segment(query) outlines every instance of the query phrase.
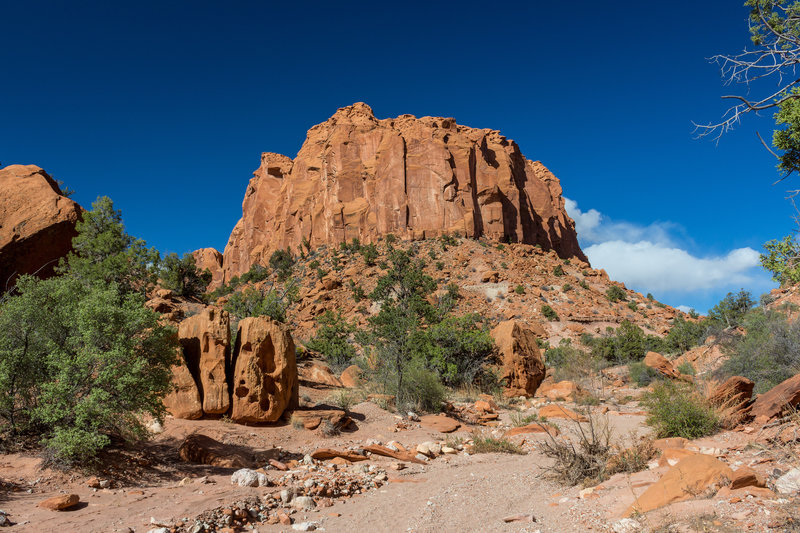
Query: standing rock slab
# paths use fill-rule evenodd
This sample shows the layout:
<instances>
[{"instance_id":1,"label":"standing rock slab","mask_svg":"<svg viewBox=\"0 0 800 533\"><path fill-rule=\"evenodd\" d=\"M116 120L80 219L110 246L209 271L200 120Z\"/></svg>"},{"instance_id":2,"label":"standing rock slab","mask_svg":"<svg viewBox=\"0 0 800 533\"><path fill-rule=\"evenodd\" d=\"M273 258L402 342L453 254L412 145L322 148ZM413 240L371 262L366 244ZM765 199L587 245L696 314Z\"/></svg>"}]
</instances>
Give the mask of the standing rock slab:
<instances>
[{"instance_id":1,"label":"standing rock slab","mask_svg":"<svg viewBox=\"0 0 800 533\"><path fill-rule=\"evenodd\" d=\"M212 276L210 282L206 289L207 293L213 291L223 285L225 281L223 276L222 263L223 257L220 252L213 248L203 248L192 252L198 272L203 272L207 269Z\"/></svg>"},{"instance_id":2,"label":"standing rock slab","mask_svg":"<svg viewBox=\"0 0 800 533\"><path fill-rule=\"evenodd\" d=\"M56 496L45 500L39 503L39 507L54 511L59 511L68 509L77 505L80 501L79 495L74 494L63 494L65 495Z\"/></svg>"},{"instance_id":3,"label":"standing rock slab","mask_svg":"<svg viewBox=\"0 0 800 533\"><path fill-rule=\"evenodd\" d=\"M502 371L501 380L505 382L505 389L504 394L509 397L518 396L533 396L545 377L545 366L536 341L537 337L533 330L514 320L509 320L501 323L492 330L491 335L495 341L502 360Z\"/></svg>"},{"instance_id":4,"label":"standing rock slab","mask_svg":"<svg viewBox=\"0 0 800 533\"><path fill-rule=\"evenodd\" d=\"M767 420L781 416L785 414L800 403L800 373L781 383L765 393L758 396L752 406L750 414L755 417L763 420Z\"/></svg>"},{"instance_id":5,"label":"standing rock slab","mask_svg":"<svg viewBox=\"0 0 800 533\"><path fill-rule=\"evenodd\" d=\"M230 407L230 396L226 376L226 370L230 365L230 320L227 311L214 307L207 307L199 314L185 319L179 326L179 337L183 352L185 362L198 387L202 399L203 411L207 414L225 414Z\"/></svg>"},{"instance_id":6,"label":"standing rock slab","mask_svg":"<svg viewBox=\"0 0 800 533\"><path fill-rule=\"evenodd\" d=\"M202 401L201 397L193 376L184 362L183 364L172 366L172 379L173 389L168 395L164 397L163 402L168 412L176 418L193 420L201 418L203 414Z\"/></svg>"},{"instance_id":7,"label":"standing rock slab","mask_svg":"<svg viewBox=\"0 0 800 533\"><path fill-rule=\"evenodd\" d=\"M276 422L286 410L297 406L299 389L294 341L286 327L266 317L250 317L239 321L236 345L234 349L235 366L232 378L233 388L233 406L231 418L238 423Z\"/></svg>"}]
</instances>

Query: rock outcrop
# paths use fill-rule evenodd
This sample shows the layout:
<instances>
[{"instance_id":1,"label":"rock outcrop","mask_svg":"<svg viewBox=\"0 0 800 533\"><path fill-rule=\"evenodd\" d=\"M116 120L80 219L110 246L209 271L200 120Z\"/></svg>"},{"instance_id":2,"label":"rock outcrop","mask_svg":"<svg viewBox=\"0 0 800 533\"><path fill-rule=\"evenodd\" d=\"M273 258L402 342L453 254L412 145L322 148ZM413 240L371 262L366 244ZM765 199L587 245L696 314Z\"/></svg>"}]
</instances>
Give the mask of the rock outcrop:
<instances>
[{"instance_id":1,"label":"rock outcrop","mask_svg":"<svg viewBox=\"0 0 800 533\"><path fill-rule=\"evenodd\" d=\"M75 224L81 218L82 209L77 203L63 195L57 183L42 169L33 165L10 165L0 169L0 290L11 285L16 277L22 274L35 274L41 277L51 276L59 260L72 250L72 238L76 235Z\"/></svg>"},{"instance_id":2,"label":"rock outcrop","mask_svg":"<svg viewBox=\"0 0 800 533\"><path fill-rule=\"evenodd\" d=\"M535 332L514 320L510 320L501 323L492 330L491 334L498 348L502 362L502 370L501 379L505 385L504 393L508 396L533 396L545 377L545 366L538 348Z\"/></svg>"},{"instance_id":3,"label":"rock outcrop","mask_svg":"<svg viewBox=\"0 0 800 533\"><path fill-rule=\"evenodd\" d=\"M204 248L192 252L198 272L202 272L206 269L211 273L212 277L206 291L213 291L223 284L224 278L222 266L223 260L222 254L214 248Z\"/></svg>"},{"instance_id":4,"label":"rock outcrop","mask_svg":"<svg viewBox=\"0 0 800 533\"><path fill-rule=\"evenodd\" d=\"M298 378L295 357L295 345L286 327L264 317L251 317L241 320L238 326L237 341L235 349L235 369L233 374L232 419L237 422L246 423L272 422L277 421L286 409L296 407L298 402Z\"/></svg>"},{"instance_id":5,"label":"rock outcrop","mask_svg":"<svg viewBox=\"0 0 800 533\"><path fill-rule=\"evenodd\" d=\"M367 104L359 103L338 110L329 120L310 129L305 142L294 160L279 154L265 153L247 188L243 204L243 216L233 230L225 250L223 264L225 280L243 274L254 263L266 264L271 251L289 246L296 251L306 241L313 247L356 239L373 243L379 236L391 233L404 238L420 239L448 233L541 245L544 249L554 249L562 257L585 258L578 244L574 224L566 213L559 180L539 162L527 161L516 144L493 130L463 127L450 118L402 116L394 119L377 119Z\"/></svg>"},{"instance_id":6,"label":"rock outcrop","mask_svg":"<svg viewBox=\"0 0 800 533\"><path fill-rule=\"evenodd\" d=\"M179 335L185 362L197 385L202 399L203 412L207 414L225 414L230 406L230 396L225 370L231 366L230 335L230 320L227 312L218 308L208 307L201 313L185 319L179 326Z\"/></svg>"},{"instance_id":7,"label":"rock outcrop","mask_svg":"<svg viewBox=\"0 0 800 533\"><path fill-rule=\"evenodd\" d=\"M750 414L755 417L757 421L766 421L786 414L799 405L800 405L800 374L797 374L774 387L765 393L758 396L754 402L751 409Z\"/></svg>"}]
</instances>

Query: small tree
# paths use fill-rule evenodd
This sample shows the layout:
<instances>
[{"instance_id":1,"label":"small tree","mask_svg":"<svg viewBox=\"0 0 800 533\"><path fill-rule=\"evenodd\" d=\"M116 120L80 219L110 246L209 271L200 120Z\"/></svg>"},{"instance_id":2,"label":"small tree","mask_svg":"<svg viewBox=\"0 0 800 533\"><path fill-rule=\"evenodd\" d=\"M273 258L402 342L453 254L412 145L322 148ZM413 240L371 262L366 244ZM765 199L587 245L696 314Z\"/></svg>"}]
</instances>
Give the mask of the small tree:
<instances>
[{"instance_id":1,"label":"small tree","mask_svg":"<svg viewBox=\"0 0 800 533\"><path fill-rule=\"evenodd\" d=\"M623 289L615 285L613 285L607 289L606 294L607 299L611 302L625 301L627 298L627 293Z\"/></svg>"},{"instance_id":2,"label":"small tree","mask_svg":"<svg viewBox=\"0 0 800 533\"><path fill-rule=\"evenodd\" d=\"M767 253L760 255L760 261L762 266L767 270L772 273L772 279L782 285L790 285L800 282L800 243L791 235L779 240L771 240L763 245Z\"/></svg>"},{"instance_id":3,"label":"small tree","mask_svg":"<svg viewBox=\"0 0 800 533\"><path fill-rule=\"evenodd\" d=\"M76 225L77 235L72 242L74 251L60 262L56 272L70 276L80 281L85 285L100 283L106 285L114 282L122 293L138 292L144 294L156 284L160 258L158 252L153 248L147 248L144 241L131 236L125 231L120 211L114 209L111 199L104 196L97 199L92 205L93 209L83 214L82 219Z\"/></svg>"},{"instance_id":4,"label":"small tree","mask_svg":"<svg viewBox=\"0 0 800 533\"><path fill-rule=\"evenodd\" d=\"M356 354L355 348L349 341L350 337L355 331L355 326L343 318L340 312L335 314L327 310L318 320L318 327L316 335L305 345L310 349L321 353L334 370L341 370L353 363Z\"/></svg>"},{"instance_id":5,"label":"small tree","mask_svg":"<svg viewBox=\"0 0 800 533\"><path fill-rule=\"evenodd\" d=\"M206 269L202 273L198 271L195 259L193 255L189 253L180 258L174 253L166 255L162 262L161 281L161 285L165 288L172 290L178 295L186 297L200 297L205 291L211 280L211 273Z\"/></svg>"},{"instance_id":6,"label":"small tree","mask_svg":"<svg viewBox=\"0 0 800 533\"><path fill-rule=\"evenodd\" d=\"M289 248L285 250L276 250L271 256L269 260L269 264L272 269L277 272L279 281L285 281L291 275L295 261Z\"/></svg>"}]
</instances>

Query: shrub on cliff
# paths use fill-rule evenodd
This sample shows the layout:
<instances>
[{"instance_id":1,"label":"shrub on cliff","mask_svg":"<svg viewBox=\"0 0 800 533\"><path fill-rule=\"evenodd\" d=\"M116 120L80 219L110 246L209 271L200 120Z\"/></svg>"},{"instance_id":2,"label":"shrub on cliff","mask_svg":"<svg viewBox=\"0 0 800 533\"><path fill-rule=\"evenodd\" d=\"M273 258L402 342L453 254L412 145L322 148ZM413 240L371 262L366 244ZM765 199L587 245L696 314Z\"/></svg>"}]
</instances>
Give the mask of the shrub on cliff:
<instances>
[{"instance_id":1,"label":"shrub on cliff","mask_svg":"<svg viewBox=\"0 0 800 533\"><path fill-rule=\"evenodd\" d=\"M211 280L211 273L206 269L202 273L198 271L194 255L187 253L180 259L176 253L171 253L164 257L162 264L162 268L160 277L162 287L169 289L181 296L198 298L202 296Z\"/></svg>"},{"instance_id":2,"label":"shrub on cliff","mask_svg":"<svg viewBox=\"0 0 800 533\"><path fill-rule=\"evenodd\" d=\"M341 313L334 313L327 310L318 320L318 328L314 337L306 343L306 347L322 354L333 370L340 371L351 365L356 355L355 347L350 343L350 337L355 331L355 326L342 317Z\"/></svg>"}]
</instances>

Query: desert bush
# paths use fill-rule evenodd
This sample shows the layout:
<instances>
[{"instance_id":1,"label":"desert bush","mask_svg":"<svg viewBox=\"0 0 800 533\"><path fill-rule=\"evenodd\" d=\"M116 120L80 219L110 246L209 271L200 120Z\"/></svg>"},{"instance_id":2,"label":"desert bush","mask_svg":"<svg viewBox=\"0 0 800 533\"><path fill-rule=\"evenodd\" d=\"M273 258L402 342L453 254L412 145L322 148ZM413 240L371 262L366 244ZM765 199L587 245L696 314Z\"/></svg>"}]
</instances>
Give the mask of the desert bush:
<instances>
[{"instance_id":1,"label":"desert bush","mask_svg":"<svg viewBox=\"0 0 800 533\"><path fill-rule=\"evenodd\" d=\"M653 427L658 438L673 437L683 437L689 439L695 439L712 433L718 426L718 418L713 408L707 403L706 399L689 385L668 381L660 381L654 385L652 391L647 393L643 397L642 402L648 412L647 424Z\"/></svg>"},{"instance_id":2,"label":"desert bush","mask_svg":"<svg viewBox=\"0 0 800 533\"><path fill-rule=\"evenodd\" d=\"M541 442L539 449L544 455L555 460L552 464L544 468L546 475L560 482L571 486L583 483L587 484L601 481L607 477L607 462L612 453L611 432L608 426L607 420L601 420L589 415L587 424L575 423L577 434L577 444L567 439L559 439L547 432L548 439Z\"/></svg>"},{"instance_id":3,"label":"desert bush","mask_svg":"<svg viewBox=\"0 0 800 533\"><path fill-rule=\"evenodd\" d=\"M607 289L606 294L607 299L611 302L625 301L627 298L627 293L623 289L615 285L613 285Z\"/></svg>"},{"instance_id":4,"label":"desert bush","mask_svg":"<svg viewBox=\"0 0 800 533\"><path fill-rule=\"evenodd\" d=\"M776 311L753 310L744 317L741 322L746 331L745 335L728 337L723 343L723 350L729 357L720 369L720 373L725 376L741 375L755 381L755 393L763 393L785 380L800 372L800 320L788 321L785 315Z\"/></svg>"},{"instance_id":5,"label":"desert bush","mask_svg":"<svg viewBox=\"0 0 800 533\"><path fill-rule=\"evenodd\" d=\"M145 438L149 434L141 421L146 413L160 419L165 411L161 401L171 388L171 365L177 364L177 343L174 329L160 324L158 315L144 306L144 296L134 293L123 294L115 283L84 285L77 279L65 276L42 281L25 275L17 281L17 294L5 300L0 308L0 389L4 393L0 399L0 412L11 434L33 430L60 463L86 462L117 438L133 441Z\"/></svg>"},{"instance_id":6,"label":"desert bush","mask_svg":"<svg viewBox=\"0 0 800 533\"><path fill-rule=\"evenodd\" d=\"M211 280L211 273L206 269L202 273L198 271L195 259L193 255L189 253L180 258L174 252L164 257L161 267L160 277L162 286L167 289L173 290L176 294L186 297L201 297L204 293Z\"/></svg>"},{"instance_id":7,"label":"desert bush","mask_svg":"<svg viewBox=\"0 0 800 533\"><path fill-rule=\"evenodd\" d=\"M737 294L729 293L716 305L709 311L706 320L707 325L713 330L721 330L727 328L741 326L747 313L757 304L750 293L742 289Z\"/></svg>"},{"instance_id":8,"label":"desert bush","mask_svg":"<svg viewBox=\"0 0 800 533\"><path fill-rule=\"evenodd\" d=\"M471 453L496 453L519 454L525 454L525 451L517 445L505 438L497 438L492 436L486 431L476 432L473 436L473 443L471 447Z\"/></svg>"},{"instance_id":9,"label":"desert bush","mask_svg":"<svg viewBox=\"0 0 800 533\"><path fill-rule=\"evenodd\" d=\"M685 375L689 375L694 376L697 372L694 366L688 361L685 361L677 366L677 370L681 373Z\"/></svg>"},{"instance_id":10,"label":"desert bush","mask_svg":"<svg viewBox=\"0 0 800 533\"><path fill-rule=\"evenodd\" d=\"M798 257L800 257L800 245L795 236L789 235L780 240L772 240L764 244L764 248L767 253L760 255L760 262L765 269L772 273L772 279L783 285L795 284L800 282L800 264L798 264Z\"/></svg>"},{"instance_id":11,"label":"desert bush","mask_svg":"<svg viewBox=\"0 0 800 533\"><path fill-rule=\"evenodd\" d=\"M267 316L278 322L286 322L286 313L290 305L296 301L298 292L297 285L291 284L282 290L274 287L259 289L247 286L243 291L232 293L224 307L235 319L257 316Z\"/></svg>"},{"instance_id":12,"label":"desert bush","mask_svg":"<svg viewBox=\"0 0 800 533\"><path fill-rule=\"evenodd\" d=\"M444 383L451 386L473 382L493 352L494 343L486 325L476 313L460 316L452 316L432 325L426 330L420 332L416 341L418 344L416 348L424 358L428 367L435 371Z\"/></svg>"},{"instance_id":13,"label":"desert bush","mask_svg":"<svg viewBox=\"0 0 800 533\"><path fill-rule=\"evenodd\" d=\"M657 455L658 451L652 439L648 438L641 439L637 442L631 437L632 444L628 447L620 446L615 446L615 453L608 458L606 475L610 476L619 473L635 473L647 469L649 461Z\"/></svg>"},{"instance_id":14,"label":"desert bush","mask_svg":"<svg viewBox=\"0 0 800 533\"><path fill-rule=\"evenodd\" d=\"M341 389L330 394L326 401L326 402L339 408L345 411L349 411L352 406L356 403L357 399L351 390Z\"/></svg>"},{"instance_id":15,"label":"desert bush","mask_svg":"<svg viewBox=\"0 0 800 533\"><path fill-rule=\"evenodd\" d=\"M564 292L568 292L572 290L573 286L569 283L565 283L562 287L562 291Z\"/></svg>"},{"instance_id":16,"label":"desert bush","mask_svg":"<svg viewBox=\"0 0 800 533\"><path fill-rule=\"evenodd\" d=\"M350 337L356 330L355 326L342 317L340 312L334 313L328 309L317 321L318 326L315 336L306 343L306 347L322 354L326 361L334 370L339 371L351 365L356 355L356 349L350 341Z\"/></svg>"},{"instance_id":17,"label":"desert bush","mask_svg":"<svg viewBox=\"0 0 800 533\"><path fill-rule=\"evenodd\" d=\"M286 250L277 250L270 256L269 265L277 274L280 281L285 281L291 275L295 261L289 248L284 249Z\"/></svg>"},{"instance_id":18,"label":"desert bush","mask_svg":"<svg viewBox=\"0 0 800 533\"><path fill-rule=\"evenodd\" d=\"M553 270L553 275L557 277L562 277L565 273L562 266L560 265L556 265Z\"/></svg>"},{"instance_id":19,"label":"desert bush","mask_svg":"<svg viewBox=\"0 0 800 533\"><path fill-rule=\"evenodd\" d=\"M360 248L360 252L363 258L366 265L371 266L375 265L378 257L378 250L376 244L368 244Z\"/></svg>"},{"instance_id":20,"label":"desert bush","mask_svg":"<svg viewBox=\"0 0 800 533\"><path fill-rule=\"evenodd\" d=\"M323 420L319 427L319 431L321 435L328 438L337 436L341 434L340 428L328 420Z\"/></svg>"},{"instance_id":21,"label":"desert bush","mask_svg":"<svg viewBox=\"0 0 800 533\"><path fill-rule=\"evenodd\" d=\"M517 294L521 295L525 293L525 289L523 285L519 284L515 286L514 292Z\"/></svg>"},{"instance_id":22,"label":"desert bush","mask_svg":"<svg viewBox=\"0 0 800 533\"><path fill-rule=\"evenodd\" d=\"M582 337L582 342L587 343L591 346L594 354L606 360L619 364L641 360L648 351L663 351L663 340L655 335L646 335L641 328L627 320L623 320L617 329L608 328L605 337Z\"/></svg>"},{"instance_id":23,"label":"desert bush","mask_svg":"<svg viewBox=\"0 0 800 533\"><path fill-rule=\"evenodd\" d=\"M633 362L628 365L628 371L630 380L635 383L640 387L644 387L648 385L653 381L658 378L660 374L654 369L646 365L642 362Z\"/></svg>"},{"instance_id":24,"label":"desert bush","mask_svg":"<svg viewBox=\"0 0 800 533\"><path fill-rule=\"evenodd\" d=\"M635 312L636 311L638 310L638 306L636 302L632 301L629 301L627 305L630 310Z\"/></svg>"},{"instance_id":25,"label":"desert bush","mask_svg":"<svg viewBox=\"0 0 800 533\"><path fill-rule=\"evenodd\" d=\"M677 315L673 321L672 327L664 339L664 343L666 351L675 352L684 352L700 344L706 336L707 327L706 323L687 320L684 319L682 315Z\"/></svg>"},{"instance_id":26,"label":"desert bush","mask_svg":"<svg viewBox=\"0 0 800 533\"><path fill-rule=\"evenodd\" d=\"M541 313L547 320L552 321L559 321L559 318L555 310L550 306L546 304L541 306Z\"/></svg>"}]
</instances>

